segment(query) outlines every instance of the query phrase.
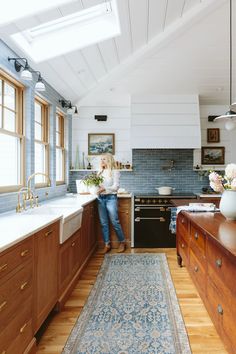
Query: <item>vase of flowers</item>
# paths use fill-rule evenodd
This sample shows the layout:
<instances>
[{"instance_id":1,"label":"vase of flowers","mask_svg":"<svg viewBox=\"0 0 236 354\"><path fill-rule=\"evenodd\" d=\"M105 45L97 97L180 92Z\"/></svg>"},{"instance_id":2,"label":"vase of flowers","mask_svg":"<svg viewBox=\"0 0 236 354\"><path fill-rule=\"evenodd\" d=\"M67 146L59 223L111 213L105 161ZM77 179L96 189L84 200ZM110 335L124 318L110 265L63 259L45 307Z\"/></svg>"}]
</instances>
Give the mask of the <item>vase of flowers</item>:
<instances>
[{"instance_id":1,"label":"vase of flowers","mask_svg":"<svg viewBox=\"0 0 236 354\"><path fill-rule=\"evenodd\" d=\"M103 177L96 174L95 172L84 177L83 182L88 188L89 192L92 194L97 194L98 191L102 182L103 182Z\"/></svg>"},{"instance_id":2,"label":"vase of flowers","mask_svg":"<svg viewBox=\"0 0 236 354\"><path fill-rule=\"evenodd\" d=\"M219 207L222 214L229 220L236 220L236 164L228 164L226 167L224 177L215 172L211 172L209 175L210 185L213 190L222 194Z\"/></svg>"}]
</instances>

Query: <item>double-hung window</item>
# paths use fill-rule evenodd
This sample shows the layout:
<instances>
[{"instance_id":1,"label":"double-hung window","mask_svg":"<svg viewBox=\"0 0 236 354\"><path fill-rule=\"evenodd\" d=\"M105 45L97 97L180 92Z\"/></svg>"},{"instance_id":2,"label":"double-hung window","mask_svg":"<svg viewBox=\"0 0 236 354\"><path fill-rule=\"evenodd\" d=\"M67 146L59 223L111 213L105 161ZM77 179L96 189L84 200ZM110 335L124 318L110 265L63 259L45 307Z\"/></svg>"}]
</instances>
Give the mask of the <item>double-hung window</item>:
<instances>
[{"instance_id":1,"label":"double-hung window","mask_svg":"<svg viewBox=\"0 0 236 354\"><path fill-rule=\"evenodd\" d=\"M56 182L57 184L61 184L65 183L65 154L64 135L64 130L65 122L64 117L62 114L58 113L56 115Z\"/></svg>"},{"instance_id":2,"label":"double-hung window","mask_svg":"<svg viewBox=\"0 0 236 354\"><path fill-rule=\"evenodd\" d=\"M0 70L0 164L1 168L0 179L0 192L7 192L19 189L23 184L23 174L24 168L23 153L24 147L23 124L23 86L6 74Z\"/></svg>"},{"instance_id":3,"label":"double-hung window","mask_svg":"<svg viewBox=\"0 0 236 354\"><path fill-rule=\"evenodd\" d=\"M34 121L35 133L35 173L41 172L40 173L48 175L49 171L49 129L48 118L49 108L47 103L41 99L37 97L35 100L35 117ZM42 187L47 185L47 178L43 175L35 175L35 187Z\"/></svg>"}]
</instances>

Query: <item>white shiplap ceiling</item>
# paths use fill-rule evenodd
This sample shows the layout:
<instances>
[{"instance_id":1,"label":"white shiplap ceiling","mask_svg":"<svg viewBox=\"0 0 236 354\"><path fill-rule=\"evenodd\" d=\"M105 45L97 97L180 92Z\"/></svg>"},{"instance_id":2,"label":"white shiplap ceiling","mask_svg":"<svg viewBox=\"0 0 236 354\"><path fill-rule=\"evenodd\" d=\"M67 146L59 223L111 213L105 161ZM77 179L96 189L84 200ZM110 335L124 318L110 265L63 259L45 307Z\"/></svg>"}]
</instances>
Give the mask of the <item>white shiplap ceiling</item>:
<instances>
[{"instance_id":1,"label":"white shiplap ceiling","mask_svg":"<svg viewBox=\"0 0 236 354\"><path fill-rule=\"evenodd\" d=\"M114 92L141 93L166 93L175 94L198 93L203 103L228 103L228 0L117 0L121 26L121 35L98 44L60 56L39 64L30 63L34 68L41 71L44 78L65 97L75 102L90 93L106 89ZM16 22L1 29L3 39L19 54L23 54L10 39L10 34L83 9L97 4L105 0L78 0L52 10ZM76 38L68 38L68 40L76 41Z\"/></svg>"}]
</instances>

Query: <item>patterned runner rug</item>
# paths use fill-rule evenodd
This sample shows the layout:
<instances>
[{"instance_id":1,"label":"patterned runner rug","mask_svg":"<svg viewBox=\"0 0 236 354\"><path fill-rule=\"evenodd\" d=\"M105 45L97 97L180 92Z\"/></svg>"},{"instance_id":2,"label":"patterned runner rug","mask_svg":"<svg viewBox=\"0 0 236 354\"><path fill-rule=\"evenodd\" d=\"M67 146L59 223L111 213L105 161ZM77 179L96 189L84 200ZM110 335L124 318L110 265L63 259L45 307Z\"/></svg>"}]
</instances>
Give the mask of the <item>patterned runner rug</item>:
<instances>
[{"instance_id":1,"label":"patterned runner rug","mask_svg":"<svg viewBox=\"0 0 236 354\"><path fill-rule=\"evenodd\" d=\"M188 339L175 292L165 254L156 254L145 253L141 254L120 254L106 255L95 284L89 296L88 300L69 337L62 354L137 354L141 353L164 354L187 354L191 353Z\"/></svg>"}]
</instances>

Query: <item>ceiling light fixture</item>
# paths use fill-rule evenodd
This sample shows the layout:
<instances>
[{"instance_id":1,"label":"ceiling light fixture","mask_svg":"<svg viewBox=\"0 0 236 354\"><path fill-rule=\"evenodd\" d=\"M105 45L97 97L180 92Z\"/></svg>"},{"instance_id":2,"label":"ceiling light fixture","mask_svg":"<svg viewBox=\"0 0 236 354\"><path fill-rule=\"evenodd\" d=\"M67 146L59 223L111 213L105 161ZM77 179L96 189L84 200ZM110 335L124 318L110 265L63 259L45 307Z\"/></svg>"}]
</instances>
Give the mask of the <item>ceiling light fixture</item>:
<instances>
[{"instance_id":1,"label":"ceiling light fixture","mask_svg":"<svg viewBox=\"0 0 236 354\"><path fill-rule=\"evenodd\" d=\"M21 75L20 73L21 78L25 80L30 81L32 80L32 74L30 70L30 65L29 67L28 60L25 58L20 58L22 57L16 58L14 58L8 57L8 61L14 61L14 66L16 71L19 72L21 71ZM20 63L22 62L19 61L25 61L24 65ZM23 71L20 70L23 68Z\"/></svg>"},{"instance_id":2,"label":"ceiling light fixture","mask_svg":"<svg viewBox=\"0 0 236 354\"><path fill-rule=\"evenodd\" d=\"M215 118L214 121L220 120L221 119L226 120L225 127L226 130L232 130L234 129L236 125L234 121L235 118L236 120L236 113L233 109L232 107L236 104L231 101L233 101L232 96L232 85L233 87L232 78L232 51L233 53L232 46L232 0L229 0L230 20L229 37L230 41L229 50L229 87L230 91L229 100L230 100L229 105L229 110L225 114Z\"/></svg>"},{"instance_id":3,"label":"ceiling light fixture","mask_svg":"<svg viewBox=\"0 0 236 354\"><path fill-rule=\"evenodd\" d=\"M73 105L72 104L70 100L66 100L62 99L58 101L61 103L62 108L67 108L67 114L74 115L78 115L78 111L77 106Z\"/></svg>"}]
</instances>

